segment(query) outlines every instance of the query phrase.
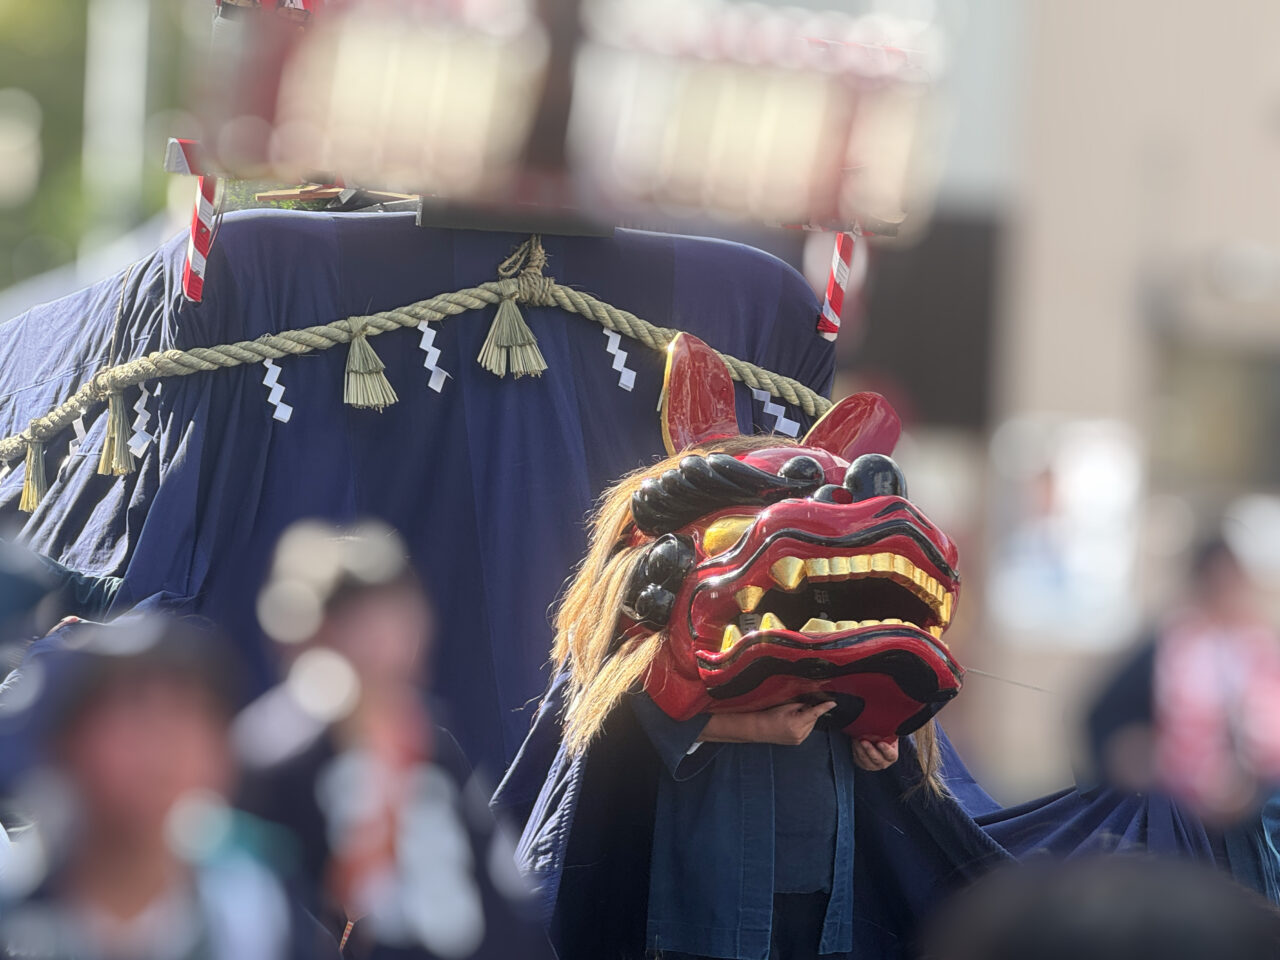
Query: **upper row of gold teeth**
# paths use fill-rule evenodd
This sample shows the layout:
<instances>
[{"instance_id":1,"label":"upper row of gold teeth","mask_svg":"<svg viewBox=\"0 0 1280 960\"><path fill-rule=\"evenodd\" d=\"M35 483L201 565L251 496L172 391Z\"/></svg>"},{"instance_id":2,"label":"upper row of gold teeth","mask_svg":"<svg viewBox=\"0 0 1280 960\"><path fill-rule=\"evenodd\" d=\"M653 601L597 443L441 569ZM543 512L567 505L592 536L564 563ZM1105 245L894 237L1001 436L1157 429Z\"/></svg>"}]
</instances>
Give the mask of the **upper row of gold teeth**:
<instances>
[{"instance_id":1,"label":"upper row of gold teeth","mask_svg":"<svg viewBox=\"0 0 1280 960\"><path fill-rule=\"evenodd\" d=\"M803 559L795 557L784 557L772 564L769 571L771 578L779 588L786 592L796 592L806 580L837 580L869 576L877 576L891 579L909 588L932 607L944 623L949 622L952 598L945 587L926 571L916 566L909 558L889 552L841 557L827 557ZM755 604L763 594L761 590L759 596L754 596ZM751 612L744 605L744 612Z\"/></svg>"}]
</instances>

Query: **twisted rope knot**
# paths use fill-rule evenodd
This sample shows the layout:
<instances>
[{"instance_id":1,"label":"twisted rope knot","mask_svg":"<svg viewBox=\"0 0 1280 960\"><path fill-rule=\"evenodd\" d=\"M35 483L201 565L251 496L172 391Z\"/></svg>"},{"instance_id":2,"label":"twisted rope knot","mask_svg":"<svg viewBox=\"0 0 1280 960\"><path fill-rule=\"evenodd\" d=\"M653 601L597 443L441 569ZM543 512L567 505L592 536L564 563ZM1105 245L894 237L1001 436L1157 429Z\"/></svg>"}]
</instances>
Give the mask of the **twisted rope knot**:
<instances>
[{"instance_id":1,"label":"twisted rope knot","mask_svg":"<svg viewBox=\"0 0 1280 960\"><path fill-rule=\"evenodd\" d=\"M98 397L105 397L110 392L110 375L116 368L108 367L100 370L94 373L89 382L89 386L94 395Z\"/></svg>"},{"instance_id":2,"label":"twisted rope knot","mask_svg":"<svg viewBox=\"0 0 1280 960\"><path fill-rule=\"evenodd\" d=\"M553 306L555 302L552 296L552 290L557 285L554 279L532 269L525 269L516 277L517 298L524 303L540 306Z\"/></svg>"}]
</instances>

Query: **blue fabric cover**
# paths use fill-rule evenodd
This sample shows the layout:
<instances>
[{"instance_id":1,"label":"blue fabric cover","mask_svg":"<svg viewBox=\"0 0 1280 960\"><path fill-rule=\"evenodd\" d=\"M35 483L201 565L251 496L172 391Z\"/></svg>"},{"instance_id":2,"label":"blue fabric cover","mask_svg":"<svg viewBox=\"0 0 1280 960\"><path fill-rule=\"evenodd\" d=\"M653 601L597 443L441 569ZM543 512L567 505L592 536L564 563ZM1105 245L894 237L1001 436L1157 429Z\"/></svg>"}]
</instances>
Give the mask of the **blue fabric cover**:
<instances>
[{"instance_id":1,"label":"blue fabric cover","mask_svg":"<svg viewBox=\"0 0 1280 960\"><path fill-rule=\"evenodd\" d=\"M93 413L84 445L67 460L68 429L45 453L51 489L23 531L31 547L85 574L124 576L112 611L160 605L215 618L236 639L256 693L271 682L274 662L255 621L254 600L279 532L299 517L382 518L402 531L439 610L435 684L449 711L442 717L474 760L496 777L528 731L526 704L545 690L549 607L585 547L584 517L605 484L664 453L656 408L666 358L633 340L621 340L636 379L633 391L622 390L601 325L553 308L522 309L550 368L542 378L498 379L474 361L494 315L493 307L435 323L439 365L451 375L440 394L429 390L419 330L407 328L370 339L401 401L380 413L349 408L341 401L347 348L279 360L285 401L295 408L288 424L273 420L261 363L167 380L147 406L158 435L133 474L120 479L95 473L106 422L105 405ZM209 262L203 304L186 303L179 292L186 238L178 236L128 271L0 325L0 436L16 432L71 394L98 369L159 349L215 345L385 309L489 281L523 235L417 228L411 214L252 212L226 216ZM767 254L735 243L621 230L612 239L544 237L548 274L656 324L689 331L725 351L829 392L833 368L833 345L816 334L817 300L799 273ZM739 385L737 411L745 433L773 428L774 418ZM0 520L15 519L24 469L19 463L0 483Z\"/></svg>"}]
</instances>

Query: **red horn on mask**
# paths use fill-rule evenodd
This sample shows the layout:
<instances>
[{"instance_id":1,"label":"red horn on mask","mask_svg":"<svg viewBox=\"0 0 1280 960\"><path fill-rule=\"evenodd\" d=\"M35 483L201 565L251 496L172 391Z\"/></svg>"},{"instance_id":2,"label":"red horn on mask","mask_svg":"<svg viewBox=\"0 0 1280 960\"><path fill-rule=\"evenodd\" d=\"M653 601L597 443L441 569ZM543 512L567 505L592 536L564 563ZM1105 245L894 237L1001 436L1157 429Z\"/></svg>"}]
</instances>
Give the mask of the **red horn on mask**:
<instances>
[{"instance_id":1,"label":"red horn on mask","mask_svg":"<svg viewBox=\"0 0 1280 960\"><path fill-rule=\"evenodd\" d=\"M888 455L894 450L901 431L901 422L895 410L883 396L870 392L862 392L850 396L837 403L812 426L802 441L803 446L820 448L851 462L863 454L872 453Z\"/></svg>"},{"instance_id":2,"label":"red horn on mask","mask_svg":"<svg viewBox=\"0 0 1280 960\"><path fill-rule=\"evenodd\" d=\"M701 340L687 333L679 333L668 346L660 415L664 443L669 454L674 454L694 445L739 435L733 383L727 368L717 353Z\"/></svg>"},{"instance_id":3,"label":"red horn on mask","mask_svg":"<svg viewBox=\"0 0 1280 960\"><path fill-rule=\"evenodd\" d=\"M691 446L739 435L733 383L727 368L717 353L699 338L686 333L678 333L668 347L661 406L661 423L664 443L668 452L674 454ZM850 461L865 453L891 454L900 435L901 423L897 413L883 396L869 391L849 396L836 404L814 424L802 441L802 445L820 448Z\"/></svg>"}]
</instances>

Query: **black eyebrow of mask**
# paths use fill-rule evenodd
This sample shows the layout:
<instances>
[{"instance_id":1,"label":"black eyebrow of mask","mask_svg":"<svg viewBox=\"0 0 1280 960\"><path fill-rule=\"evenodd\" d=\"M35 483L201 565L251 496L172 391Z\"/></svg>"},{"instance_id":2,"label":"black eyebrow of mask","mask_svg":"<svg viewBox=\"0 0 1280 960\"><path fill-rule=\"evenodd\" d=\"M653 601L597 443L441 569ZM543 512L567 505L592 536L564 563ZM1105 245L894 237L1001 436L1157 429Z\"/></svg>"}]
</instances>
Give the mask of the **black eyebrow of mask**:
<instances>
[{"instance_id":1,"label":"black eyebrow of mask","mask_svg":"<svg viewBox=\"0 0 1280 960\"><path fill-rule=\"evenodd\" d=\"M913 505L907 502L892 503L882 509L874 515L874 518L879 518L893 512L899 512L904 511L908 513L928 529L934 529L933 524L926 519Z\"/></svg>"},{"instance_id":2,"label":"black eyebrow of mask","mask_svg":"<svg viewBox=\"0 0 1280 960\"><path fill-rule=\"evenodd\" d=\"M824 483L826 479L788 478L758 468L727 454L714 453L707 456L691 455L682 459L678 467L646 480L632 497L631 512L637 528L647 535L659 535L677 530L716 510L732 506L765 506L785 499L806 496Z\"/></svg>"}]
</instances>

